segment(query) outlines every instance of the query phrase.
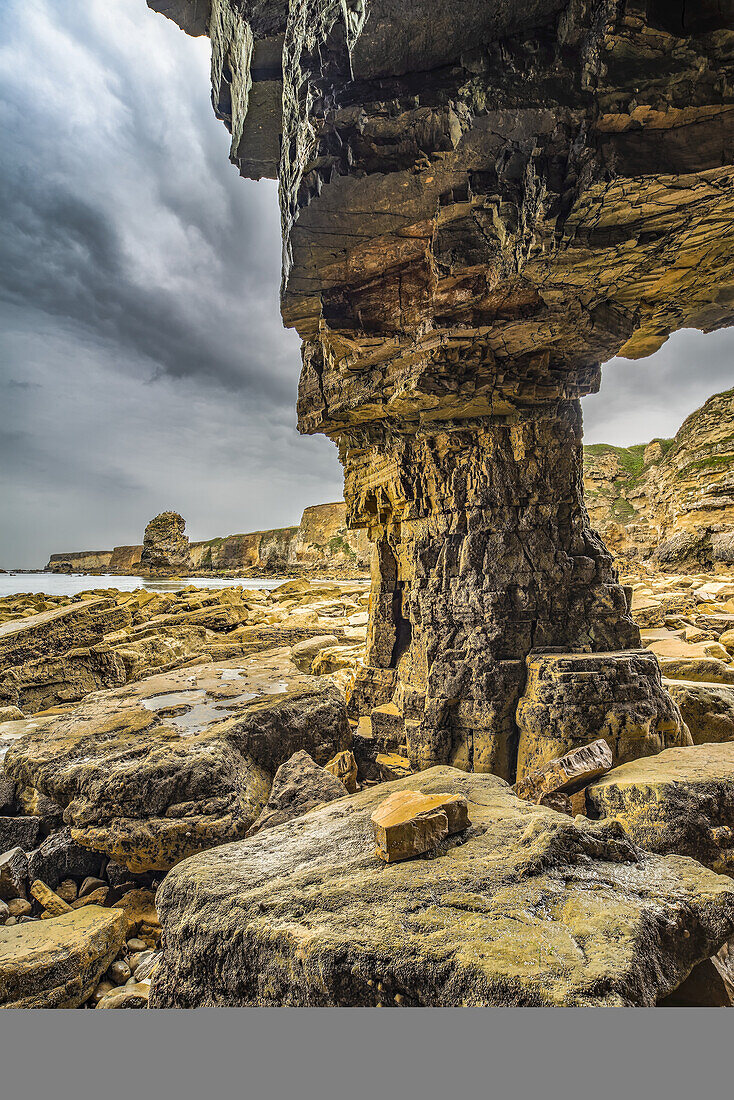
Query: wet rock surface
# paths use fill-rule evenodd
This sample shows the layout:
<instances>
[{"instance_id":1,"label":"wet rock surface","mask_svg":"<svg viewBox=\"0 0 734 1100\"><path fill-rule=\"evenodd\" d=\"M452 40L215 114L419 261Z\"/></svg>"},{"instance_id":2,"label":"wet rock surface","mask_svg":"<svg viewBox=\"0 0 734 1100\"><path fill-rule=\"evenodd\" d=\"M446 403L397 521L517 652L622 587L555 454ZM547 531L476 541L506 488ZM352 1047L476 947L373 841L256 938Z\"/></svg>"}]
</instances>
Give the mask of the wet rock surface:
<instances>
[{"instance_id":1,"label":"wet rock surface","mask_svg":"<svg viewBox=\"0 0 734 1100\"><path fill-rule=\"evenodd\" d=\"M296 674L285 650L269 658L246 658L238 664L197 666L198 675L187 670L152 678L120 691L94 697L68 714L49 717L41 729L18 740L7 752L4 769L16 782L39 789L61 807L74 843L107 855L133 871L164 870L192 852L243 836L264 809L275 770L296 751L305 749L322 765L352 740L343 698L332 683Z\"/></svg>"},{"instance_id":2,"label":"wet rock surface","mask_svg":"<svg viewBox=\"0 0 734 1100\"><path fill-rule=\"evenodd\" d=\"M465 835L442 842L435 855L387 865L375 859L371 815L389 792L416 787L416 776L331 804L278 828L188 859L167 876L156 898L164 931L165 955L152 983L151 1005L159 1007L229 1004L354 1005L396 1004L437 1005L610 1005L651 1004L680 984L694 965L719 949L734 926L734 884L690 859L654 856L632 845L620 829L564 816L517 799L501 779L438 767L420 775L420 791L464 795L472 825Z\"/></svg>"}]
</instances>

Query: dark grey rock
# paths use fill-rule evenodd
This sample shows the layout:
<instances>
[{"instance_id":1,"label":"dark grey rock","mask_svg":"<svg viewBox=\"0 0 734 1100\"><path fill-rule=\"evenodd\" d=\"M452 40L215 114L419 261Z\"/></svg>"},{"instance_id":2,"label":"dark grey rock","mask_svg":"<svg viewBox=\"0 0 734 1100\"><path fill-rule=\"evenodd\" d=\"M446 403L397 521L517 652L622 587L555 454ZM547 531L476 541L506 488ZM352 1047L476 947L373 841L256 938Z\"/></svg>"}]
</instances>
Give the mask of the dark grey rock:
<instances>
[{"instance_id":1,"label":"dark grey rock","mask_svg":"<svg viewBox=\"0 0 734 1100\"><path fill-rule=\"evenodd\" d=\"M40 879L53 890L66 877L82 878L98 875L102 859L99 854L83 848L72 840L70 827L65 827L47 837L40 846L29 854L29 873L32 879Z\"/></svg>"},{"instance_id":2,"label":"dark grey rock","mask_svg":"<svg viewBox=\"0 0 734 1100\"><path fill-rule=\"evenodd\" d=\"M24 851L20 847L16 847L0 855L0 897L6 900L18 897L26 898L28 883L28 860Z\"/></svg>"}]
</instances>

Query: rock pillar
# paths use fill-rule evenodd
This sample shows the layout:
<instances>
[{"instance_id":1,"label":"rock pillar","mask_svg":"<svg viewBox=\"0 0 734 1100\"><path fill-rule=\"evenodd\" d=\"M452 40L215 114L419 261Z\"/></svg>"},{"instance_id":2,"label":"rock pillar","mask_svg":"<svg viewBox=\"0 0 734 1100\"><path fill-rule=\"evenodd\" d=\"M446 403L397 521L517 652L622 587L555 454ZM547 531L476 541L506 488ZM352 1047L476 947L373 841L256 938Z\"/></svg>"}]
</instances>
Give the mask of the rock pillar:
<instances>
[{"instance_id":1,"label":"rock pillar","mask_svg":"<svg viewBox=\"0 0 734 1100\"><path fill-rule=\"evenodd\" d=\"M450 763L463 768L514 777L517 748L515 711L525 680L525 657L532 648L550 646L587 651L622 649L639 644L639 633L631 618L608 551L590 526L582 500L581 416L578 400L560 400L540 407L519 409L504 416L431 423L419 426L372 424L348 430L339 439L351 523L368 528L375 545L367 666L396 670L395 699L406 720L409 755L416 766Z\"/></svg>"}]
</instances>

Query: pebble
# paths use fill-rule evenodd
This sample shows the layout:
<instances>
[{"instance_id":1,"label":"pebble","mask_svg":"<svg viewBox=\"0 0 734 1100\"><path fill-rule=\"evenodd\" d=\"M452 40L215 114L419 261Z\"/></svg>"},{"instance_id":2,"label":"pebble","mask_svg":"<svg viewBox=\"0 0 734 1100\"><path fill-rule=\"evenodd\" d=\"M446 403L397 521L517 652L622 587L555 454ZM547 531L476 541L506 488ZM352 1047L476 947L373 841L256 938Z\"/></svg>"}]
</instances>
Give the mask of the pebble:
<instances>
[{"instance_id":1,"label":"pebble","mask_svg":"<svg viewBox=\"0 0 734 1100\"><path fill-rule=\"evenodd\" d=\"M127 948L132 953L144 952L147 948L147 944L142 940L138 938L133 938L127 941Z\"/></svg>"},{"instance_id":2,"label":"pebble","mask_svg":"<svg viewBox=\"0 0 734 1100\"><path fill-rule=\"evenodd\" d=\"M6 902L0 899L0 924L4 924L7 919L10 915L10 911Z\"/></svg>"},{"instance_id":3,"label":"pebble","mask_svg":"<svg viewBox=\"0 0 734 1100\"><path fill-rule=\"evenodd\" d=\"M17 921L17 917L11 916L6 919L5 923L5 927L12 926L16 925Z\"/></svg>"},{"instance_id":4,"label":"pebble","mask_svg":"<svg viewBox=\"0 0 734 1100\"><path fill-rule=\"evenodd\" d=\"M95 1005L108 993L117 988L117 987L108 981L102 981L97 986L90 1000Z\"/></svg>"},{"instance_id":5,"label":"pebble","mask_svg":"<svg viewBox=\"0 0 734 1100\"><path fill-rule=\"evenodd\" d=\"M107 977L114 985L119 986L124 985L131 976L131 969L127 962L123 959L118 959L109 966L107 973Z\"/></svg>"},{"instance_id":6,"label":"pebble","mask_svg":"<svg viewBox=\"0 0 734 1100\"><path fill-rule=\"evenodd\" d=\"M77 898L77 884L71 879L66 879L59 884L55 891L56 894L69 904Z\"/></svg>"},{"instance_id":7,"label":"pebble","mask_svg":"<svg viewBox=\"0 0 734 1100\"><path fill-rule=\"evenodd\" d=\"M8 900L7 904L11 917L19 917L29 915L32 910L31 902L19 897Z\"/></svg>"},{"instance_id":8,"label":"pebble","mask_svg":"<svg viewBox=\"0 0 734 1100\"><path fill-rule=\"evenodd\" d=\"M99 878L91 876L87 876L83 881L78 893L79 899L86 896L98 889L108 886L107 882Z\"/></svg>"}]
</instances>

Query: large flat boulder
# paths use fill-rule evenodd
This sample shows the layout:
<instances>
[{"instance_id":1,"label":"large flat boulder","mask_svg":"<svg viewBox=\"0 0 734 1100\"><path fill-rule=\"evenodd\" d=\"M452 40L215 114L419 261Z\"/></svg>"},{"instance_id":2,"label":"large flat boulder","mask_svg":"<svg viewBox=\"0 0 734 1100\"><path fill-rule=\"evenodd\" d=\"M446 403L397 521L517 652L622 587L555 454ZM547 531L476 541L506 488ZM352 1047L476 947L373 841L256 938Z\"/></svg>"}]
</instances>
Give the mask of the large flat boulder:
<instances>
[{"instance_id":1,"label":"large flat boulder","mask_svg":"<svg viewBox=\"0 0 734 1100\"><path fill-rule=\"evenodd\" d=\"M683 857L658 857L633 845L618 827L568 817L518 799L501 779L442 766L335 802L247 840L195 855L169 873L155 897L163 927L164 957L152 983L151 1007L234 1005L651 1005L682 982L694 965L719 949L734 929L734 883ZM372 813L392 792L413 789L429 794L464 795L471 826L461 835L447 837L425 857L387 864L375 857Z\"/></svg>"},{"instance_id":2,"label":"large flat boulder","mask_svg":"<svg viewBox=\"0 0 734 1100\"><path fill-rule=\"evenodd\" d=\"M265 806L276 769L296 751L305 750L320 764L349 744L351 735L342 696L331 682L296 673L288 658L287 648L274 653L222 665L203 665L149 678L120 690L94 695L72 710L54 717L11 744L5 759L6 772L21 786L35 788L58 803L76 844L106 854L135 873L167 869L192 852L243 837Z\"/></svg>"},{"instance_id":3,"label":"large flat boulder","mask_svg":"<svg viewBox=\"0 0 734 1100\"><path fill-rule=\"evenodd\" d=\"M656 756L627 763L616 768L586 789L587 809L596 816L616 819L635 843L651 851L665 854L676 853L692 857L719 872L734 875L734 742L667 749Z\"/></svg>"},{"instance_id":4,"label":"large flat boulder","mask_svg":"<svg viewBox=\"0 0 734 1100\"><path fill-rule=\"evenodd\" d=\"M7 1008L76 1008L92 994L102 975L124 946L126 925L122 911L90 905L52 919L0 928L0 1006Z\"/></svg>"},{"instance_id":5,"label":"large flat boulder","mask_svg":"<svg viewBox=\"0 0 734 1100\"><path fill-rule=\"evenodd\" d=\"M0 673L9 667L40 657L54 656L76 648L89 647L101 641L104 635L131 626L130 612L109 599L89 599L41 612L36 615L0 624Z\"/></svg>"}]
</instances>

